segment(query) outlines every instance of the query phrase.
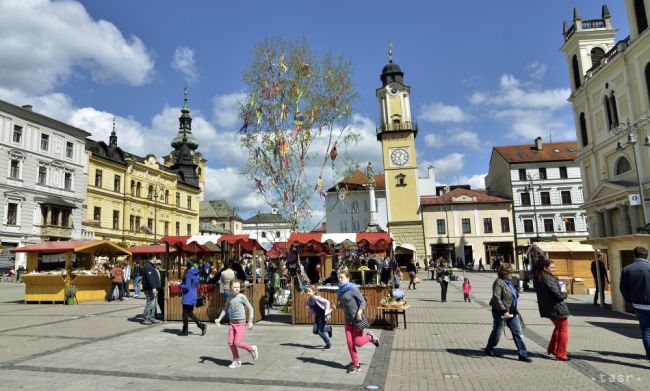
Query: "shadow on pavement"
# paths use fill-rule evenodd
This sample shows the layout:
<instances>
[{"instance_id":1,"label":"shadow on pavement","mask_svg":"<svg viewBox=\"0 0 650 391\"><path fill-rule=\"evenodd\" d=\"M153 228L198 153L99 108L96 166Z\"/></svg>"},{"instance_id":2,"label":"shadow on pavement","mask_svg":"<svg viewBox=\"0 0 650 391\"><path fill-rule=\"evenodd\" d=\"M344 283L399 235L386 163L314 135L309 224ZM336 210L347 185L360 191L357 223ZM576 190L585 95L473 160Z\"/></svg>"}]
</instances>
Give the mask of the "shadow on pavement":
<instances>
[{"instance_id":1,"label":"shadow on pavement","mask_svg":"<svg viewBox=\"0 0 650 391\"><path fill-rule=\"evenodd\" d=\"M645 356L641 354L625 353L619 352L605 351L587 350L583 350L586 352L590 352L598 354L604 356L612 356L625 358L634 359L645 360L646 358Z\"/></svg>"},{"instance_id":2,"label":"shadow on pavement","mask_svg":"<svg viewBox=\"0 0 650 391\"><path fill-rule=\"evenodd\" d=\"M176 329L164 328L159 331L175 335L179 335L181 333L181 329Z\"/></svg>"},{"instance_id":3,"label":"shadow on pavement","mask_svg":"<svg viewBox=\"0 0 650 391\"><path fill-rule=\"evenodd\" d=\"M199 359L199 363L203 364L207 361L208 361L220 366L227 366L231 364L232 362L231 360L223 359L216 358L207 356L200 356ZM243 366L247 363L242 363Z\"/></svg>"},{"instance_id":4,"label":"shadow on pavement","mask_svg":"<svg viewBox=\"0 0 650 391\"><path fill-rule=\"evenodd\" d=\"M268 322L275 323L291 324L292 318L290 314L268 314L264 316L263 320Z\"/></svg>"},{"instance_id":5,"label":"shadow on pavement","mask_svg":"<svg viewBox=\"0 0 650 391\"><path fill-rule=\"evenodd\" d=\"M308 349L319 349L319 347L318 346L302 344L294 343L282 343L279 345L283 346L287 346L303 348Z\"/></svg>"},{"instance_id":6,"label":"shadow on pavement","mask_svg":"<svg viewBox=\"0 0 650 391\"><path fill-rule=\"evenodd\" d=\"M308 357L297 357L297 359L302 361L306 363L316 364L325 366L337 369L346 369L347 367L343 364L337 362L324 360L316 358Z\"/></svg>"},{"instance_id":7,"label":"shadow on pavement","mask_svg":"<svg viewBox=\"0 0 650 391\"><path fill-rule=\"evenodd\" d=\"M569 352L568 356L573 359L602 363L611 364L615 364L624 366L629 367L633 367L643 369L649 369L650 367L646 365L623 362L617 359L612 360L612 359L605 358L600 356L585 355L577 354L572 354ZM645 360L645 357L641 356L641 358ZM614 351L610 353L615 353Z\"/></svg>"},{"instance_id":8,"label":"shadow on pavement","mask_svg":"<svg viewBox=\"0 0 650 391\"><path fill-rule=\"evenodd\" d=\"M601 308L600 306L596 306L591 303L577 303L567 302L567 305L572 316L598 317L605 318L616 318L618 319L633 320L637 318L633 315L614 311L611 310L611 305L606 304L606 308Z\"/></svg>"},{"instance_id":9,"label":"shadow on pavement","mask_svg":"<svg viewBox=\"0 0 650 391\"><path fill-rule=\"evenodd\" d=\"M611 322L600 322L590 321L585 323L587 323L597 327L600 327L627 337L635 339L641 339L641 333L638 325L628 324L615 323Z\"/></svg>"}]
</instances>

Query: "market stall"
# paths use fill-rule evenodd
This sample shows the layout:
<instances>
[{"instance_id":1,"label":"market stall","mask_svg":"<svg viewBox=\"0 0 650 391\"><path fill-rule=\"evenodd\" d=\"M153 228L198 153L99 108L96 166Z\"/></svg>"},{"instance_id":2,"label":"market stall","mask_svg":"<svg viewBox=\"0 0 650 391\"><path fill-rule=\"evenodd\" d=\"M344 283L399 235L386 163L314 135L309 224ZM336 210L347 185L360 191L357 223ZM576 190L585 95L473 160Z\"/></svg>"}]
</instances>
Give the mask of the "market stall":
<instances>
[{"instance_id":1,"label":"market stall","mask_svg":"<svg viewBox=\"0 0 650 391\"><path fill-rule=\"evenodd\" d=\"M296 253L296 261L305 268L309 268L311 263L318 262L318 270L320 277L316 283L309 278L310 282L316 285L320 295L328 300L333 304L337 302L338 286L322 285L323 280L330 275L332 271L345 267L351 272L353 282L357 283L362 294L366 300L366 310L368 319L371 324L383 318L380 309L382 299L389 295L389 287L377 283L376 271L356 268L359 263L372 258L379 259L384 256L390 256L392 241L389 233L350 233L334 234L312 233L294 233L290 237L291 252ZM313 321L307 317L307 310L303 304L307 297L303 294L299 284L294 284L292 295L295 302L292 308L292 323L297 324L307 324ZM343 310L338 309L332 313L332 324L344 324Z\"/></svg>"},{"instance_id":2,"label":"market stall","mask_svg":"<svg viewBox=\"0 0 650 391\"><path fill-rule=\"evenodd\" d=\"M132 255L129 251L109 241L93 240L83 241L52 241L16 248L10 251L27 253L27 273L22 277L25 284L25 302L52 303L66 301L66 296L75 298L77 302L100 300L105 299L111 287L110 275L109 271L99 267L96 262L96 257L109 257L109 263L113 263L116 257ZM66 295L66 287L70 294Z\"/></svg>"},{"instance_id":3,"label":"market stall","mask_svg":"<svg viewBox=\"0 0 650 391\"><path fill-rule=\"evenodd\" d=\"M537 242L532 244L527 250L526 255L530 261L531 270L534 270L535 264L539 256L549 257L554 263L556 268L555 275L566 283L569 293L576 294L585 294L587 289L596 287L591 272L591 263L595 258L595 249L589 244L583 244L575 242L548 242Z\"/></svg>"},{"instance_id":4,"label":"market stall","mask_svg":"<svg viewBox=\"0 0 650 391\"><path fill-rule=\"evenodd\" d=\"M248 235L204 235L200 236L165 237L159 240L169 248L177 248L177 256L184 260L187 256L196 257L214 256L218 262L240 260L244 254L252 254L253 271L259 262L262 269L261 278L257 278L256 273L252 273L251 282L246 281L242 291L247 297L255 309L254 321L262 319L264 312L264 265L259 260L257 255L263 255L263 247ZM177 271L168 279L165 289L165 320L182 320L181 290L179 286L184 270L180 265L184 262L170 263L170 254L166 254L167 264L171 266L178 265ZM218 317L225 304L224 298L217 285L207 284L200 284L199 291L205 298L205 305L195 309L194 313L203 321L212 321Z\"/></svg>"}]
</instances>

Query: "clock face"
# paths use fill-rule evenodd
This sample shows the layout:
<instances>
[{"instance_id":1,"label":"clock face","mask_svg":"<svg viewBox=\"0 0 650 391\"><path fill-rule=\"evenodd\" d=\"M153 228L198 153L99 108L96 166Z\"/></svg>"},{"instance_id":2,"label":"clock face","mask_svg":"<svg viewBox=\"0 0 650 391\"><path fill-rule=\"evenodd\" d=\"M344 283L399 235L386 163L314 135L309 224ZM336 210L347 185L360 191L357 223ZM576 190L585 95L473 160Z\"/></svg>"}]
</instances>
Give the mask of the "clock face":
<instances>
[{"instance_id":1,"label":"clock face","mask_svg":"<svg viewBox=\"0 0 650 391\"><path fill-rule=\"evenodd\" d=\"M403 166L408 163L409 159L409 153L407 149L405 148L397 148L393 150L392 151L390 155L391 161L394 165L399 166Z\"/></svg>"},{"instance_id":2,"label":"clock face","mask_svg":"<svg viewBox=\"0 0 650 391\"><path fill-rule=\"evenodd\" d=\"M395 96L397 95L399 91L394 87L390 87L389 89L389 93L391 96Z\"/></svg>"}]
</instances>

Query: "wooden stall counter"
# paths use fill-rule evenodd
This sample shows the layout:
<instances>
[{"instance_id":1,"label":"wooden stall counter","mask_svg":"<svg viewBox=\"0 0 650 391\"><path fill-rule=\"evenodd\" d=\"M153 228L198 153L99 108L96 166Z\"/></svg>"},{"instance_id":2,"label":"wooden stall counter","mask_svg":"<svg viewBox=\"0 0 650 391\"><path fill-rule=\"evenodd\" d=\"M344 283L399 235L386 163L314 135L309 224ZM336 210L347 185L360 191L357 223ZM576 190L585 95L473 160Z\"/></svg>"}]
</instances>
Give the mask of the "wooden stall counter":
<instances>
[{"instance_id":1,"label":"wooden stall counter","mask_svg":"<svg viewBox=\"0 0 650 391\"><path fill-rule=\"evenodd\" d=\"M213 322L219 315L223 309L225 304L225 298L220 292L218 286L202 284L199 287L199 292L202 292L205 298L205 304L201 307L195 307L194 314L202 321L206 321ZM182 320L182 291L179 285L172 284L168 285L165 297L165 319L169 321L178 321ZM263 285L259 284L250 284L244 287L242 291L251 303L254 309L254 322L260 321L263 317L265 308L265 290Z\"/></svg>"},{"instance_id":2,"label":"wooden stall counter","mask_svg":"<svg viewBox=\"0 0 650 391\"><path fill-rule=\"evenodd\" d=\"M389 290L386 286L380 285L359 286L360 293L366 298L366 315L370 324L383 322L383 313L377 308L381 306L381 299L389 294ZM299 290L294 290L293 295L292 324L310 324L314 322L313 317L308 317L308 310L304 304L307 300L308 296ZM330 301L331 305L336 305L338 288L334 287L318 287L318 294L322 297ZM343 310L338 308L332 312L331 325L343 325L345 321Z\"/></svg>"},{"instance_id":3,"label":"wooden stall counter","mask_svg":"<svg viewBox=\"0 0 650 391\"><path fill-rule=\"evenodd\" d=\"M45 302L49 303L64 302L65 298L65 276L61 275L50 275L26 274L21 276L25 286L24 303L33 302L41 303Z\"/></svg>"},{"instance_id":4,"label":"wooden stall counter","mask_svg":"<svg viewBox=\"0 0 650 391\"><path fill-rule=\"evenodd\" d=\"M77 274L79 275L74 275L71 284L77 288L76 297L78 302L93 301L104 300L106 299L111 287L111 278L107 275L93 275Z\"/></svg>"}]
</instances>

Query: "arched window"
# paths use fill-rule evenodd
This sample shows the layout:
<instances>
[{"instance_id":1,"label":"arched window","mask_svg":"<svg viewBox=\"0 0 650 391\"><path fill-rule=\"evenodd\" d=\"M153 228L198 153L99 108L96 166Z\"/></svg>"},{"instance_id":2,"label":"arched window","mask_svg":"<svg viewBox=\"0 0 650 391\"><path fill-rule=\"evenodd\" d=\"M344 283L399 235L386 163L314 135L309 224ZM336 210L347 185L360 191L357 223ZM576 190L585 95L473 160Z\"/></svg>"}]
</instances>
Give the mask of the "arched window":
<instances>
[{"instance_id":1,"label":"arched window","mask_svg":"<svg viewBox=\"0 0 650 391\"><path fill-rule=\"evenodd\" d=\"M603 104L605 113L605 118L607 123L607 127L608 129L612 129L612 116L609 104L609 100L607 96L604 96L603 100Z\"/></svg>"},{"instance_id":2,"label":"arched window","mask_svg":"<svg viewBox=\"0 0 650 391\"><path fill-rule=\"evenodd\" d=\"M637 24L638 34L641 34L648 27L648 23L645 9L644 0L634 0L634 8L635 16Z\"/></svg>"},{"instance_id":3,"label":"arched window","mask_svg":"<svg viewBox=\"0 0 650 391\"><path fill-rule=\"evenodd\" d=\"M133 179L131 182L130 188L130 192L133 197L135 194L135 186L136 188L135 182Z\"/></svg>"},{"instance_id":4,"label":"arched window","mask_svg":"<svg viewBox=\"0 0 650 391\"><path fill-rule=\"evenodd\" d=\"M586 122L585 114L581 112L579 119L580 132L581 136L582 146L587 146L589 142L588 140L588 136Z\"/></svg>"},{"instance_id":5,"label":"arched window","mask_svg":"<svg viewBox=\"0 0 650 391\"><path fill-rule=\"evenodd\" d=\"M615 167L615 171L616 175L620 175L627 172L631 171L631 165L629 161L626 157L620 157L617 161Z\"/></svg>"},{"instance_id":6,"label":"arched window","mask_svg":"<svg viewBox=\"0 0 650 391\"><path fill-rule=\"evenodd\" d=\"M592 67L595 67L599 65L602 59L605 55L605 50L599 47L593 47L590 53L591 55Z\"/></svg>"},{"instance_id":7,"label":"arched window","mask_svg":"<svg viewBox=\"0 0 650 391\"><path fill-rule=\"evenodd\" d=\"M137 182L136 187L136 196L139 197L141 196L141 183L139 182Z\"/></svg>"},{"instance_id":8,"label":"arched window","mask_svg":"<svg viewBox=\"0 0 650 391\"><path fill-rule=\"evenodd\" d=\"M605 95L603 102L605 111L605 115L608 129L610 130L614 128L619 125L619 120L617 110L616 98L613 90L609 97Z\"/></svg>"},{"instance_id":9,"label":"arched window","mask_svg":"<svg viewBox=\"0 0 650 391\"><path fill-rule=\"evenodd\" d=\"M153 185L149 185L147 191L147 199L149 200L153 200L154 194L154 190Z\"/></svg>"},{"instance_id":10,"label":"arched window","mask_svg":"<svg viewBox=\"0 0 650 391\"><path fill-rule=\"evenodd\" d=\"M618 126L619 122L619 120L617 110L616 98L614 92L615 91L611 91L609 99L611 112L612 114L613 123L613 127L614 127Z\"/></svg>"},{"instance_id":11,"label":"arched window","mask_svg":"<svg viewBox=\"0 0 650 391\"><path fill-rule=\"evenodd\" d=\"M165 190L165 204L169 204L169 190Z\"/></svg>"},{"instance_id":12,"label":"arched window","mask_svg":"<svg viewBox=\"0 0 650 391\"><path fill-rule=\"evenodd\" d=\"M581 78L580 73L577 56L575 55L574 54L572 61L572 68L573 72L574 86L576 90L581 87Z\"/></svg>"}]
</instances>

